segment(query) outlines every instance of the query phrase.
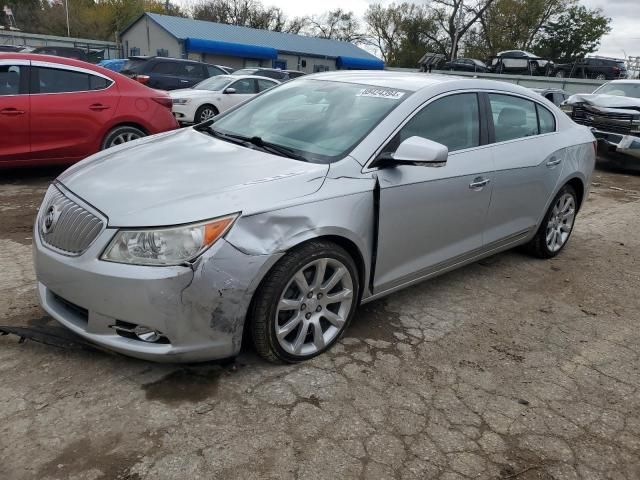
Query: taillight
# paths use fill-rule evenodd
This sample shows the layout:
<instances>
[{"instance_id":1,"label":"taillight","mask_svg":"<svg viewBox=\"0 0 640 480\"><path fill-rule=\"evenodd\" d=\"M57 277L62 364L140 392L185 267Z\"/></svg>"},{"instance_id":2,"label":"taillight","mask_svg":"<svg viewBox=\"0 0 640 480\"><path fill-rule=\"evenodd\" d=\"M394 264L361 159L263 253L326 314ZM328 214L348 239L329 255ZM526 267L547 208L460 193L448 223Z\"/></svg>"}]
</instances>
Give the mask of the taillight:
<instances>
[{"instance_id":1,"label":"taillight","mask_svg":"<svg viewBox=\"0 0 640 480\"><path fill-rule=\"evenodd\" d=\"M152 97L153 100L157 103L169 109L172 109L172 99L169 97Z\"/></svg>"},{"instance_id":2,"label":"taillight","mask_svg":"<svg viewBox=\"0 0 640 480\"><path fill-rule=\"evenodd\" d=\"M618 67L613 67L613 71L616 73L619 73L620 72L620 68Z\"/></svg>"},{"instance_id":3,"label":"taillight","mask_svg":"<svg viewBox=\"0 0 640 480\"><path fill-rule=\"evenodd\" d=\"M142 84L147 84L150 78L149 76L145 75L136 75L132 78Z\"/></svg>"}]
</instances>

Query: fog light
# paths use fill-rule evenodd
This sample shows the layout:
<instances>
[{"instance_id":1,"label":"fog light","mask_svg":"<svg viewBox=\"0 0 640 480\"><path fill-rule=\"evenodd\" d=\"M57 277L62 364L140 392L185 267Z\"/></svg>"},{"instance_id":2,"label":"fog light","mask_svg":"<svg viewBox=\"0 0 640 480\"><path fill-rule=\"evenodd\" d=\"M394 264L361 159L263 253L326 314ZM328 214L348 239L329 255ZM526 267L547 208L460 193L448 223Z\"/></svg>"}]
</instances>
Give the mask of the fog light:
<instances>
[{"instance_id":1,"label":"fog light","mask_svg":"<svg viewBox=\"0 0 640 480\"><path fill-rule=\"evenodd\" d=\"M165 337L160 332L141 326L137 326L133 331L137 338L145 342L154 343L159 341Z\"/></svg>"}]
</instances>

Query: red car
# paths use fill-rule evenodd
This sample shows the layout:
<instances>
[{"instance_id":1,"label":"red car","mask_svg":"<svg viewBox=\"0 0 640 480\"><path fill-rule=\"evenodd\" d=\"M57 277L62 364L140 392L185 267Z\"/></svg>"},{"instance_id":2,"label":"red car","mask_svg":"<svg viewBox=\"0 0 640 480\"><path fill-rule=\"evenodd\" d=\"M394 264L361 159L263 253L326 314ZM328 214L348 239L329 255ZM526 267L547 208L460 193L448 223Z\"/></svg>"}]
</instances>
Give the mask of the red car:
<instances>
[{"instance_id":1,"label":"red car","mask_svg":"<svg viewBox=\"0 0 640 480\"><path fill-rule=\"evenodd\" d=\"M0 167L12 167L24 165L63 164L76 162L102 149L148 135L175 129L179 126L171 112L171 99L165 92L154 90L115 72L87 63L71 59L37 54L0 53Z\"/></svg>"}]
</instances>

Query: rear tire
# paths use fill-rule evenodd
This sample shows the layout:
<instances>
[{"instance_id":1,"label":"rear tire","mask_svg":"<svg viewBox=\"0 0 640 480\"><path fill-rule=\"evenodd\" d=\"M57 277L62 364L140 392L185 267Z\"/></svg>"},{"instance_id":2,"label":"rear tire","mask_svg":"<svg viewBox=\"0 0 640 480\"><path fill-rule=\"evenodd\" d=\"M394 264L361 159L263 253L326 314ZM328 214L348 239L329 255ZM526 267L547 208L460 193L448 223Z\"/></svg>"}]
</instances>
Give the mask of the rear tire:
<instances>
[{"instance_id":1,"label":"rear tire","mask_svg":"<svg viewBox=\"0 0 640 480\"><path fill-rule=\"evenodd\" d=\"M539 258L548 259L556 256L562 251L568 242L572 232L578 208L577 195L573 186L566 184L558 193L552 202L536 234L531 241L524 246L527 252Z\"/></svg>"},{"instance_id":2,"label":"rear tire","mask_svg":"<svg viewBox=\"0 0 640 480\"><path fill-rule=\"evenodd\" d=\"M276 363L295 363L312 358L328 350L340 337L348 327L356 309L359 297L359 278L354 260L343 248L332 242L316 239L288 253L273 267L255 293L249 315L248 323L256 350L266 360Z\"/></svg>"},{"instance_id":3,"label":"rear tire","mask_svg":"<svg viewBox=\"0 0 640 480\"><path fill-rule=\"evenodd\" d=\"M206 104L199 107L196 112L194 116L194 121L197 125L197 123L201 123L219 114L218 109L212 105Z\"/></svg>"},{"instance_id":4,"label":"rear tire","mask_svg":"<svg viewBox=\"0 0 640 480\"><path fill-rule=\"evenodd\" d=\"M138 139L146 136L146 133L140 129L132 126L118 126L109 131L105 137L102 144L101 149L102 150Z\"/></svg>"}]
</instances>

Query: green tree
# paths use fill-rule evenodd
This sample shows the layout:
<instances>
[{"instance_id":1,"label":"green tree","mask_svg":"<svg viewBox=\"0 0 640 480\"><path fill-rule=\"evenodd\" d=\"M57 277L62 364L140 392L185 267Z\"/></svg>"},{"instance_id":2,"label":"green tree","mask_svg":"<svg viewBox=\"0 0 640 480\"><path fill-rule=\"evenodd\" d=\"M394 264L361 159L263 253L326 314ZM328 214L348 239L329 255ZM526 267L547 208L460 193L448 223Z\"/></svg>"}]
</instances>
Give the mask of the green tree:
<instances>
[{"instance_id":1,"label":"green tree","mask_svg":"<svg viewBox=\"0 0 640 480\"><path fill-rule=\"evenodd\" d=\"M602 11L598 9L589 9L580 5L573 5L565 12L541 28L541 37L534 46L534 50L538 55L553 59L561 63L568 63L585 56L596 51L600 44L602 37L611 31L611 19L603 15Z\"/></svg>"}]
</instances>

